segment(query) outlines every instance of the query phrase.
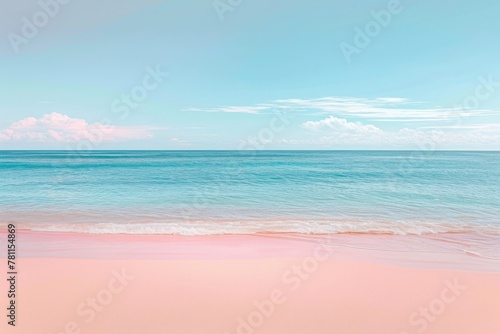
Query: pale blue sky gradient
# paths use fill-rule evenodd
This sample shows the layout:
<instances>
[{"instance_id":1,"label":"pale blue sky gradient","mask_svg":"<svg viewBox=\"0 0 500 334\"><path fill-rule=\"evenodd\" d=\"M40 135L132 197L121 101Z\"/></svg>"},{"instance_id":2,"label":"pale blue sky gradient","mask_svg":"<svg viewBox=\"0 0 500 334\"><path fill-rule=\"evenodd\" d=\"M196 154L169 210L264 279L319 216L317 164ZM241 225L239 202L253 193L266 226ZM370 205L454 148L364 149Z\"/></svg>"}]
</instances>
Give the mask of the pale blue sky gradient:
<instances>
[{"instance_id":1,"label":"pale blue sky gradient","mask_svg":"<svg viewBox=\"0 0 500 334\"><path fill-rule=\"evenodd\" d=\"M74 0L60 7L58 13L15 53L8 37L10 33L21 34L23 16L30 18L41 9L36 1L24 0L19 3L5 5L1 15L0 72L0 149L74 149L85 136L68 136L58 140L53 136L29 137L26 132L59 131L55 125L41 122L43 115L64 115L71 119L83 119L94 132L96 123L107 119L119 135L92 142L91 149L239 149L243 146L270 149L418 149L428 144L437 149L500 149L500 3L494 0L452 1L413 0L400 2L401 12L392 15L390 23L348 62L341 51L341 42L354 45L355 27L362 29L373 19L371 12L387 9L389 1L299 1L273 2L261 0L244 0L220 19L211 0L181 1L84 1ZM113 102L132 91L157 66L168 75L125 117L113 111ZM275 113L287 111L284 127L273 125ZM11 127L14 123L29 117L34 117L33 127ZM474 102L476 97L478 104L462 109L464 101Z\"/></svg>"}]
</instances>

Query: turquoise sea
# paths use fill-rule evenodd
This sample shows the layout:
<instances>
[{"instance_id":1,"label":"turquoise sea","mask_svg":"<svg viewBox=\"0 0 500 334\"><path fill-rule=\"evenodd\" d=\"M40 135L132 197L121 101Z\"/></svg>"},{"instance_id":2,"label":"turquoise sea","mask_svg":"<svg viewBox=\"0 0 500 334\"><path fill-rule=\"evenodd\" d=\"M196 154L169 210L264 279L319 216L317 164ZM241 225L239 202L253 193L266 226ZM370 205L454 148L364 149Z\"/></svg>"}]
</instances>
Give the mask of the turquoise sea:
<instances>
[{"instance_id":1,"label":"turquoise sea","mask_svg":"<svg viewBox=\"0 0 500 334\"><path fill-rule=\"evenodd\" d=\"M0 218L4 221L18 221L36 229L101 233L140 233L199 234L277 232L328 233L351 232L373 232L403 234L480 231L486 233L500 233L500 152L384 151L102 151L80 152L56 151L0 151Z\"/></svg>"}]
</instances>

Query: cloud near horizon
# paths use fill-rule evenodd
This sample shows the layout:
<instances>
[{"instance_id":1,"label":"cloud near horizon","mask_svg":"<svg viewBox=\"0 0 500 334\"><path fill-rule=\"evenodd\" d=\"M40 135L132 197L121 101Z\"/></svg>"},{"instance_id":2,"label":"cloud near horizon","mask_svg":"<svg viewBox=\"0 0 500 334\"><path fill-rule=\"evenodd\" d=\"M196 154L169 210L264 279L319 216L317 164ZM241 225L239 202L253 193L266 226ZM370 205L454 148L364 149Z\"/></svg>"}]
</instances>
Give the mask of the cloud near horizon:
<instances>
[{"instance_id":1,"label":"cloud near horizon","mask_svg":"<svg viewBox=\"0 0 500 334\"><path fill-rule=\"evenodd\" d=\"M86 120L82 119L74 118L59 113L53 112L42 116L38 119L34 117L28 117L12 124L4 130L0 132L0 141L26 141L43 143L46 142L72 143L87 140L93 142L112 142L149 139L153 137L152 131L161 128L134 126L118 126L108 125L98 122L89 124Z\"/></svg>"},{"instance_id":2,"label":"cloud near horizon","mask_svg":"<svg viewBox=\"0 0 500 334\"><path fill-rule=\"evenodd\" d=\"M472 144L481 147L500 145L500 129L498 124L485 124L440 126L431 126L416 128L401 127L390 130L381 128L368 122L355 121L337 116L330 115L319 120L304 121L298 124L305 132L299 134L293 133L270 140L264 144L283 146L303 146L313 148L330 148L354 145L363 147L380 146L390 148L430 145L437 147L468 147ZM20 143L67 144L89 141L94 144L99 143L128 142L146 140L152 138L155 130L162 130L167 128L148 126L117 126L107 125L100 122L90 123L83 119L73 118L59 113L53 112L38 118L28 117L12 124L0 132L0 142ZM168 144L180 147L192 147L193 142L182 137L175 136L167 139Z\"/></svg>"},{"instance_id":3,"label":"cloud near horizon","mask_svg":"<svg viewBox=\"0 0 500 334\"><path fill-rule=\"evenodd\" d=\"M434 145L459 144L476 143L474 144L495 143L500 143L500 134L497 130L498 126L484 127L457 127L462 130L466 129L466 131L445 131L438 129L431 129L427 130L417 129L403 128L396 131L389 131L383 130L373 125L356 122L351 122L346 119L331 116L319 121L308 121L302 124L302 127L308 130L321 133L323 136L314 140L289 142L291 144L304 144L304 143L321 145L326 144L412 144L420 145L430 143Z\"/></svg>"},{"instance_id":4,"label":"cloud near horizon","mask_svg":"<svg viewBox=\"0 0 500 334\"><path fill-rule=\"evenodd\" d=\"M365 133L380 133L383 131L377 127L373 125L365 125L360 122L350 122L346 119L329 116L328 118L318 121L309 121L304 123L303 126L304 128L315 131L319 131L325 129L342 132Z\"/></svg>"}]
</instances>

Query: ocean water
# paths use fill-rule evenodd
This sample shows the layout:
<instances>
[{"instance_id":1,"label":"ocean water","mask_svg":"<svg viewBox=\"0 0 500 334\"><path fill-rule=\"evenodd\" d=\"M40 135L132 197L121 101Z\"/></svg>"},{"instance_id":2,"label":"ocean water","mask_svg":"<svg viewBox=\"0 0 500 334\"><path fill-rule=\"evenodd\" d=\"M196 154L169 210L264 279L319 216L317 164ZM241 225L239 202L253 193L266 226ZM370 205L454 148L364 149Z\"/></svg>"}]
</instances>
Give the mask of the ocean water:
<instances>
[{"instance_id":1,"label":"ocean water","mask_svg":"<svg viewBox=\"0 0 500 334\"><path fill-rule=\"evenodd\" d=\"M51 151L0 151L0 223L17 222L33 229L98 233L227 234L270 232L331 233L352 232L410 234L428 234L446 232L475 232L500 235L500 152L360 151L103 151L81 152Z\"/></svg>"}]
</instances>

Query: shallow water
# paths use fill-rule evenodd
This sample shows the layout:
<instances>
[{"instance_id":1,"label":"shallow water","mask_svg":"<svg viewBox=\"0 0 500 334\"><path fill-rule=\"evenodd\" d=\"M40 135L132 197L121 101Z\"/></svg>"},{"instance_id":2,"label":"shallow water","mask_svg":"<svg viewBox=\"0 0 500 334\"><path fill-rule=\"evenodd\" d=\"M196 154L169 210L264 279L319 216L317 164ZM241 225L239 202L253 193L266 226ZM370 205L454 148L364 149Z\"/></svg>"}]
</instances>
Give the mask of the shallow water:
<instances>
[{"instance_id":1,"label":"shallow water","mask_svg":"<svg viewBox=\"0 0 500 334\"><path fill-rule=\"evenodd\" d=\"M17 221L27 223L34 229L104 233L215 234L231 234L265 232L336 233L343 232L372 232L402 234L417 234L451 232L476 232L499 235L500 227L500 152L363 151L109 151L79 152L53 151L0 151L0 218L4 221Z\"/></svg>"}]
</instances>

